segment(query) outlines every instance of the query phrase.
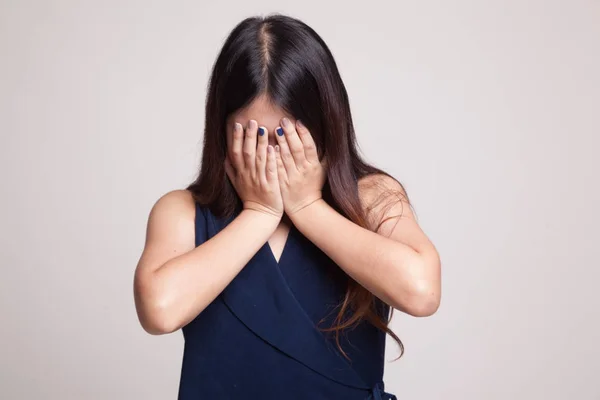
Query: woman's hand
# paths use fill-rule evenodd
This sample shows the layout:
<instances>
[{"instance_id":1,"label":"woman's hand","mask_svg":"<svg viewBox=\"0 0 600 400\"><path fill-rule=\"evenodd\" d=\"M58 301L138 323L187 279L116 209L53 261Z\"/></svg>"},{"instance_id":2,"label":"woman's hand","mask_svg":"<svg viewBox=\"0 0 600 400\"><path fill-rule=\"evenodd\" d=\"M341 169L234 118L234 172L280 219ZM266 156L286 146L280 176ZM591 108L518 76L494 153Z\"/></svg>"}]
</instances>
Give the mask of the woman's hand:
<instances>
[{"instance_id":1,"label":"woman's hand","mask_svg":"<svg viewBox=\"0 0 600 400\"><path fill-rule=\"evenodd\" d=\"M281 218L284 212L283 201L279 184L274 148L268 144L267 128L261 127L259 131L256 120L250 120L245 131L240 123L235 123L231 142L225 160L225 167L227 175L242 201L244 209L252 209Z\"/></svg>"},{"instance_id":2,"label":"woman's hand","mask_svg":"<svg viewBox=\"0 0 600 400\"><path fill-rule=\"evenodd\" d=\"M282 128L277 128L276 135L278 143L276 150L277 171L282 194L285 212L290 216L299 210L322 198L322 190L326 177L326 160L319 161L316 146L307 128L298 120L295 127L288 118L283 118L281 122Z\"/></svg>"}]
</instances>

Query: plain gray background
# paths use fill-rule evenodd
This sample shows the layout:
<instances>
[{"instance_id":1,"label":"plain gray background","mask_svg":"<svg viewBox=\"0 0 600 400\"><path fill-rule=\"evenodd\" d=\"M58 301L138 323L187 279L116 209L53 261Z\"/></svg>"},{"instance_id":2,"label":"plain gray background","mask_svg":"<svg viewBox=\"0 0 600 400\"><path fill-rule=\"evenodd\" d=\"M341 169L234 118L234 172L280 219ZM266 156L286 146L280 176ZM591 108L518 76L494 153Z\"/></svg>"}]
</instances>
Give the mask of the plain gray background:
<instances>
[{"instance_id":1,"label":"plain gray background","mask_svg":"<svg viewBox=\"0 0 600 400\"><path fill-rule=\"evenodd\" d=\"M404 358L386 365L385 385L401 399L530 400L600 399L599 240L600 58L600 1L474 1L306 2L256 1L252 2L140 1L0 1L0 109L1 154L0 245L2 267L0 279L0 399L175 399L177 393L183 345L181 331L165 336L148 336L138 324L133 301L133 272L142 249L149 209L163 193L186 186L195 176L201 149L206 84L212 64L228 32L246 16L280 12L303 19L323 37L333 52L348 90L360 145L367 159L401 179L413 201L421 224L441 252L443 268L442 305L436 315L421 320L397 313L392 325L407 347ZM389 340L388 360L397 356L397 347Z\"/></svg>"}]
</instances>

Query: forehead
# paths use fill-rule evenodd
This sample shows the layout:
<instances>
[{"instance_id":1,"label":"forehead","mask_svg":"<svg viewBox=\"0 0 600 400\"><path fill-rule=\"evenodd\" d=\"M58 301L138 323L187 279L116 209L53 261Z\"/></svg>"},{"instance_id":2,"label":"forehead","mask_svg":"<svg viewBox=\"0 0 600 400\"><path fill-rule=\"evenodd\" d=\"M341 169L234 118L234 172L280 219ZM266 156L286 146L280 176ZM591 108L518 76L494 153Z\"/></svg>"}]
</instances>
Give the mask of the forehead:
<instances>
[{"instance_id":1,"label":"forehead","mask_svg":"<svg viewBox=\"0 0 600 400\"><path fill-rule=\"evenodd\" d=\"M249 120L253 119L256 120L259 126L264 126L270 131L274 130L276 127L280 126L280 122L283 117L294 119L282 109L271 102L269 98L265 95L261 95L252 101L249 105L242 109L240 109L230 115L228 119L228 126L238 122L245 126Z\"/></svg>"}]
</instances>

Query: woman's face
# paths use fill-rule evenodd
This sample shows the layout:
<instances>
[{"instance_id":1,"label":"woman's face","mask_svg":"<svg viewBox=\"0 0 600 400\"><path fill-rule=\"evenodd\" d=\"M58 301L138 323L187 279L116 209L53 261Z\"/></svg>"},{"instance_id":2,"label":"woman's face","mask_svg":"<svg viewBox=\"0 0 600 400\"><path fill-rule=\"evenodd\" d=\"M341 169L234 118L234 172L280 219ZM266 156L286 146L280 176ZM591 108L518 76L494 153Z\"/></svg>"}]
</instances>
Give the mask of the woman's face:
<instances>
[{"instance_id":1,"label":"woman's face","mask_svg":"<svg viewBox=\"0 0 600 400\"><path fill-rule=\"evenodd\" d=\"M227 135L227 146L230 147L235 123L239 122L245 129L251 119L256 121L259 127L264 127L267 131L269 144L275 146L277 142L275 129L281 125L281 119L286 116L294 125L296 121L293 117L286 113L280 108L272 104L266 95L262 95L257 98L248 106L230 115L227 119L226 133Z\"/></svg>"}]
</instances>

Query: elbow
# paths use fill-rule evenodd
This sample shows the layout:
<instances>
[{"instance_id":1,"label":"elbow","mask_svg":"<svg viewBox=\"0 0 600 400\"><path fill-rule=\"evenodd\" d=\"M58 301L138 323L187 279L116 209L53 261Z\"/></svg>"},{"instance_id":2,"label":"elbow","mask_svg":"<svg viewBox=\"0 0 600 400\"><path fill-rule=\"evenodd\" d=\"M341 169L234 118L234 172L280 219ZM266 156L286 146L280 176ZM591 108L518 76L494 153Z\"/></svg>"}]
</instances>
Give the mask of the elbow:
<instances>
[{"instance_id":1,"label":"elbow","mask_svg":"<svg viewBox=\"0 0 600 400\"><path fill-rule=\"evenodd\" d=\"M144 330L148 333L152 335L162 335L171 333L177 331L180 327L167 319L154 316L149 316L143 319L139 319Z\"/></svg>"},{"instance_id":2,"label":"elbow","mask_svg":"<svg viewBox=\"0 0 600 400\"><path fill-rule=\"evenodd\" d=\"M181 328L180 324L171 317L172 314L165 307L155 306L140 315L139 319L142 327L146 332L152 335L162 335L172 333Z\"/></svg>"},{"instance_id":3,"label":"elbow","mask_svg":"<svg viewBox=\"0 0 600 400\"><path fill-rule=\"evenodd\" d=\"M429 317L436 313L439 308L441 300L440 291L438 285L429 284L425 284L415 285L409 304L405 308L405 312L414 317Z\"/></svg>"},{"instance_id":4,"label":"elbow","mask_svg":"<svg viewBox=\"0 0 600 400\"><path fill-rule=\"evenodd\" d=\"M412 316L417 317L427 317L431 316L436 313L439 307L440 302L433 299L424 299L417 301L412 305L407 313Z\"/></svg>"},{"instance_id":5,"label":"elbow","mask_svg":"<svg viewBox=\"0 0 600 400\"><path fill-rule=\"evenodd\" d=\"M390 301L389 304L396 309L414 317L426 317L431 316L436 313L439 308L441 299L440 292L440 287L438 283L425 280L420 281L415 281L411 283L405 282L402 290L396 290L393 297L390 293L388 297Z\"/></svg>"},{"instance_id":6,"label":"elbow","mask_svg":"<svg viewBox=\"0 0 600 400\"><path fill-rule=\"evenodd\" d=\"M440 277L441 263L438 255L435 251L432 257L421 259L422 263L417 270L425 272L425 276L415 277L409 285L406 312L410 315L416 317L429 317L436 313L440 306L441 300L441 275Z\"/></svg>"},{"instance_id":7,"label":"elbow","mask_svg":"<svg viewBox=\"0 0 600 400\"><path fill-rule=\"evenodd\" d=\"M174 313L167 300L156 295L152 295L150 291L136 290L135 297L136 308L139 321L143 329L148 333L152 335L161 335L171 333L177 330L181 327L180 321L175 318L176 313Z\"/></svg>"}]
</instances>

